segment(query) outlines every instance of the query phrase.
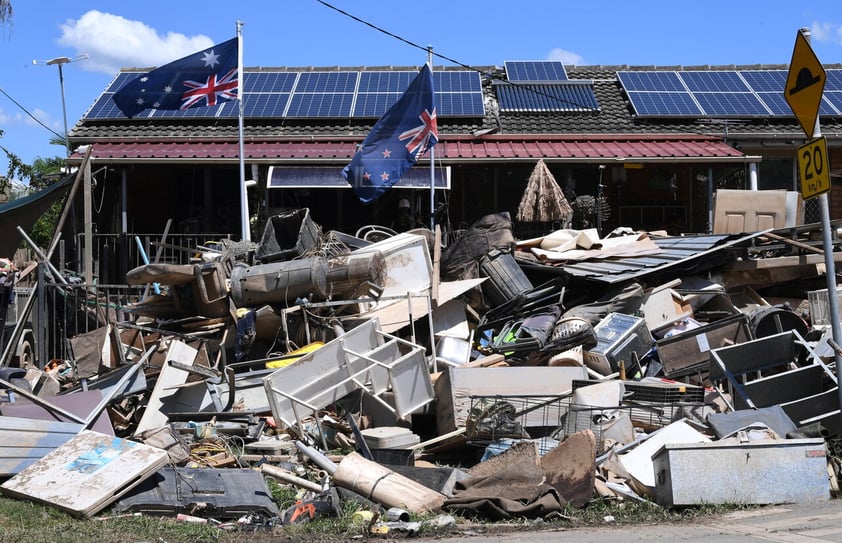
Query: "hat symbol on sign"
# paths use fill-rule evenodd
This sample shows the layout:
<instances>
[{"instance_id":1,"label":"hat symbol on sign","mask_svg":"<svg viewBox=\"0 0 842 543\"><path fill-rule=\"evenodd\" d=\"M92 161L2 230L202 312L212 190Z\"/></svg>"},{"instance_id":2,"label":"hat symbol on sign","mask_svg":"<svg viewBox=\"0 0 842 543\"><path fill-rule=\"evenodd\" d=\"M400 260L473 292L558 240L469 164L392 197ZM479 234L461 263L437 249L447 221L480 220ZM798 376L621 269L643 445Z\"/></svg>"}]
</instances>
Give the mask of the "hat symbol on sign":
<instances>
[{"instance_id":1,"label":"hat symbol on sign","mask_svg":"<svg viewBox=\"0 0 842 543\"><path fill-rule=\"evenodd\" d=\"M803 90L812 85L820 82L821 78L820 76L813 76L813 75L808 68L804 67L799 70L796 80L796 85L789 89L789 94L792 95Z\"/></svg>"}]
</instances>

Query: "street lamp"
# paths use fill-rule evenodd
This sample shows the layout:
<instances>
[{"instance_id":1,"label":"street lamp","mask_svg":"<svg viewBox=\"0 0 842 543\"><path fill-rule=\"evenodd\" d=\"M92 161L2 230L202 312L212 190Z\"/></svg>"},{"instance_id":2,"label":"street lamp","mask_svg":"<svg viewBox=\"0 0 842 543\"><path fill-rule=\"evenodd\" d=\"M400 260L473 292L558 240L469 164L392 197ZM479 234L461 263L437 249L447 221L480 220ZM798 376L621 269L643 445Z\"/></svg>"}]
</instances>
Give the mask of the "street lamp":
<instances>
[{"instance_id":1,"label":"street lamp","mask_svg":"<svg viewBox=\"0 0 842 543\"><path fill-rule=\"evenodd\" d=\"M33 60L33 64L39 64L54 65L58 66L58 70L60 82L63 115L64 129L64 138L67 157L69 157L71 153L67 120L64 86L63 71L62 65L90 58L88 54L84 53L72 59L66 56L58 57L45 61Z\"/></svg>"}]
</instances>

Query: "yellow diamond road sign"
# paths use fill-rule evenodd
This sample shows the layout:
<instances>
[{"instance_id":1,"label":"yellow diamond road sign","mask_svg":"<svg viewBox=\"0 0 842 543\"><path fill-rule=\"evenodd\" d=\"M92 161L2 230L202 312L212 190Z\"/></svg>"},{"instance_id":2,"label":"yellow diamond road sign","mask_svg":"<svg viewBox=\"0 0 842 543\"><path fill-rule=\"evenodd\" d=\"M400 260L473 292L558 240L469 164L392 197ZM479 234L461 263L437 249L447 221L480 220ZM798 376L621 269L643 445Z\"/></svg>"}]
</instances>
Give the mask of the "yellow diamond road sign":
<instances>
[{"instance_id":1,"label":"yellow diamond road sign","mask_svg":"<svg viewBox=\"0 0 842 543\"><path fill-rule=\"evenodd\" d=\"M826 79L826 72L813 51L803 33L799 31L797 35L789 70L784 91L785 98L808 138L812 138L815 127Z\"/></svg>"}]
</instances>

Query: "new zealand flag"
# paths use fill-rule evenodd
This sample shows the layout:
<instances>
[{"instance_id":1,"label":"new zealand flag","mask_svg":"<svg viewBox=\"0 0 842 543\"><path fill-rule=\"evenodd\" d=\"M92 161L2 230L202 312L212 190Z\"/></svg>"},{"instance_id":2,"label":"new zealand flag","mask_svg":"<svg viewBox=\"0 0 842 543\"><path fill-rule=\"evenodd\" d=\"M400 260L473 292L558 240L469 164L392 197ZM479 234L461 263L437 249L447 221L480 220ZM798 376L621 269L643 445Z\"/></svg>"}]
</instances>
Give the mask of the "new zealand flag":
<instances>
[{"instance_id":1,"label":"new zealand flag","mask_svg":"<svg viewBox=\"0 0 842 543\"><path fill-rule=\"evenodd\" d=\"M238 39L234 38L155 69L129 82L113 95L113 100L121 111L130 118L147 109L182 110L199 106L214 106L220 102L237 99L239 86L238 73Z\"/></svg>"},{"instance_id":2,"label":"new zealand flag","mask_svg":"<svg viewBox=\"0 0 842 543\"><path fill-rule=\"evenodd\" d=\"M351 163L342 170L342 176L353 188L362 203L371 203L399 180L405 171L415 164L419 157L438 142L437 122L432 73L429 66L425 65L403 94L377 122L352 159Z\"/></svg>"}]
</instances>

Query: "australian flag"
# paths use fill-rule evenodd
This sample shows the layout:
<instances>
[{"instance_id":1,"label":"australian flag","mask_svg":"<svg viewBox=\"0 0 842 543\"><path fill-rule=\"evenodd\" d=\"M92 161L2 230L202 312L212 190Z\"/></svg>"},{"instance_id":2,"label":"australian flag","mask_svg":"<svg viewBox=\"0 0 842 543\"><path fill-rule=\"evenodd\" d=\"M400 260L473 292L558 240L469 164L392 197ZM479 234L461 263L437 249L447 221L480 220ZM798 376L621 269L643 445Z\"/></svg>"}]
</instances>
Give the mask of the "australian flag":
<instances>
[{"instance_id":1,"label":"australian flag","mask_svg":"<svg viewBox=\"0 0 842 543\"><path fill-rule=\"evenodd\" d=\"M438 136L432 72L426 63L401 97L377 122L356 152L350 164L342 170L342 176L353 188L362 203L371 203L399 180L405 171L415 164L418 158L437 143Z\"/></svg>"},{"instance_id":2,"label":"australian flag","mask_svg":"<svg viewBox=\"0 0 842 543\"><path fill-rule=\"evenodd\" d=\"M130 118L147 109L181 110L201 106L214 106L221 102L237 99L239 83L238 76L238 39L234 38L155 69L131 81L113 95L113 100L121 111Z\"/></svg>"}]
</instances>

